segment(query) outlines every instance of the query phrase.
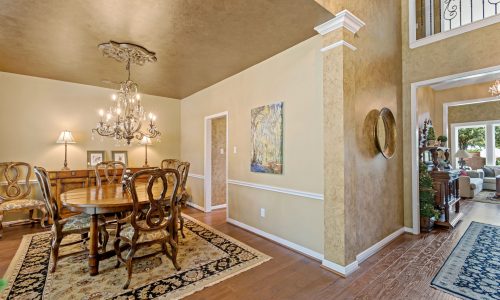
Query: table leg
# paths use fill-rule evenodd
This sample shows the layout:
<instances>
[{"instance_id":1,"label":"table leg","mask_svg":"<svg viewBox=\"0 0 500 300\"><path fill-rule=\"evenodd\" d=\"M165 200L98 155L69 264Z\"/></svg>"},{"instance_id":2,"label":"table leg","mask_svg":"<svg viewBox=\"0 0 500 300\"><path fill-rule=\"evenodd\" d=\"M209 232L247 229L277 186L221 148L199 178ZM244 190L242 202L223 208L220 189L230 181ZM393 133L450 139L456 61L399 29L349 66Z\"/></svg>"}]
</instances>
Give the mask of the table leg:
<instances>
[{"instance_id":1,"label":"table leg","mask_svg":"<svg viewBox=\"0 0 500 300\"><path fill-rule=\"evenodd\" d=\"M98 250L98 215L94 214L91 215L90 228L90 232L89 255L89 266L90 276L94 276L98 274L99 263Z\"/></svg>"}]
</instances>

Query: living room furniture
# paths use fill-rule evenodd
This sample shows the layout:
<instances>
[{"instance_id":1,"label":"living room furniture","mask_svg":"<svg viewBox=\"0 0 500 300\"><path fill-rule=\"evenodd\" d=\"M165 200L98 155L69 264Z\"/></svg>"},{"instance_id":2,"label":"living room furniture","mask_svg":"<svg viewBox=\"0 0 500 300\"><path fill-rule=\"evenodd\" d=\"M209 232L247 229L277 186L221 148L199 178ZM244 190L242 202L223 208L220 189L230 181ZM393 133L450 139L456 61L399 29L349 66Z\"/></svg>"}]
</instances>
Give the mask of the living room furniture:
<instances>
[{"instance_id":1,"label":"living room furniture","mask_svg":"<svg viewBox=\"0 0 500 300\"><path fill-rule=\"evenodd\" d=\"M466 170L467 176L459 176L459 193L460 197L465 198L473 198L483 190L484 186L484 172L481 170Z\"/></svg>"},{"instance_id":2,"label":"living room furniture","mask_svg":"<svg viewBox=\"0 0 500 300\"><path fill-rule=\"evenodd\" d=\"M500 175L499 175L497 176L496 177L496 193L495 198L499 199L500 197Z\"/></svg>"},{"instance_id":3,"label":"living room furniture","mask_svg":"<svg viewBox=\"0 0 500 300\"><path fill-rule=\"evenodd\" d=\"M176 270L180 270L180 266L177 262L178 245L176 240L178 216L177 215L177 207L179 204L177 197L177 191L181 183L181 179L179 173L176 169L154 169L139 171L126 180L126 185L132 199L133 207L132 213L122 219L118 220L118 225L114 245L118 268L121 262L126 264L128 276L123 288L127 289L130 283L133 269L133 260L140 258L135 256L138 249L145 248L149 248L155 244L161 245L161 250L172 262ZM144 206L139 203L144 200L145 192L147 192L147 200L149 204L145 218L140 220L141 210ZM120 242L130 247L125 259L121 255ZM136 183L136 178L149 178L146 188L143 183ZM175 178L174 183L170 185L167 178L171 176ZM167 243L171 248L171 254L168 252ZM160 181L157 185L154 181ZM167 201L170 205L164 205Z\"/></svg>"},{"instance_id":4,"label":"living room furniture","mask_svg":"<svg viewBox=\"0 0 500 300\"><path fill-rule=\"evenodd\" d=\"M16 223L31 223L40 222L41 226L45 227L45 223L47 213L44 201L30 198L31 194L31 186L29 182L31 175L31 167L28 163L22 162L5 162L0 164L0 181L2 186L0 188L0 238L2 237L3 227L2 223L5 212L20 211L29 211L29 219L18 222ZM32 218L35 210L41 211L42 217L37 220ZM24 182L20 180L23 176Z\"/></svg>"},{"instance_id":5,"label":"living room furniture","mask_svg":"<svg viewBox=\"0 0 500 300\"><path fill-rule=\"evenodd\" d=\"M484 173L484 180L483 188L487 190L490 190L495 191L496 189L496 176L500 174L500 166L486 166L486 165L482 168L488 168L492 170L492 174L490 171L488 174L482 170Z\"/></svg>"},{"instance_id":6,"label":"living room furniture","mask_svg":"<svg viewBox=\"0 0 500 300\"><path fill-rule=\"evenodd\" d=\"M459 172L453 170L451 171L433 171L430 173L433 180L434 188L436 192L435 197L436 206L443 211L445 215L445 221L436 220L434 225L443 226L449 228L453 228L464 215L460 212L459 177Z\"/></svg>"},{"instance_id":7,"label":"living room furniture","mask_svg":"<svg viewBox=\"0 0 500 300\"><path fill-rule=\"evenodd\" d=\"M56 269L59 256L59 250L63 238L72 234L82 234L89 233L90 229L90 215L86 214L79 214L65 218L60 216L57 204L53 196L48 172L44 168L38 167L34 167L36 177L40 185L41 192L50 217L52 221L52 231L53 235L51 246L51 250L52 266L49 272L53 273ZM109 235L105 227L105 219L102 215L98 220L99 222L97 225L101 236L102 244L102 248L105 250ZM85 241L83 239L69 243L65 243L64 246L71 245Z\"/></svg>"}]
</instances>

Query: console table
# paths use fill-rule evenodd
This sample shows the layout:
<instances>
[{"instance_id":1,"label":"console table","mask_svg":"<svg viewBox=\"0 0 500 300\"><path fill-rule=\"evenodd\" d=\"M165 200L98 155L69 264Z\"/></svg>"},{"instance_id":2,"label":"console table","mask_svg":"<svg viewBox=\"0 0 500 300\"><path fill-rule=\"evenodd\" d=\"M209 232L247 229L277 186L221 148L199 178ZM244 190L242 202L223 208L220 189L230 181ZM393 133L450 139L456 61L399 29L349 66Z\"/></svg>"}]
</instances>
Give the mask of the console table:
<instances>
[{"instance_id":1,"label":"console table","mask_svg":"<svg viewBox=\"0 0 500 300\"><path fill-rule=\"evenodd\" d=\"M437 207L444 211L445 217L444 221L437 220L434 225L443 226L449 228L453 228L464 215L460 211L459 180L458 182L459 175L459 171L432 171L430 174L434 182L434 188L436 192L435 197L435 202Z\"/></svg>"}]
</instances>

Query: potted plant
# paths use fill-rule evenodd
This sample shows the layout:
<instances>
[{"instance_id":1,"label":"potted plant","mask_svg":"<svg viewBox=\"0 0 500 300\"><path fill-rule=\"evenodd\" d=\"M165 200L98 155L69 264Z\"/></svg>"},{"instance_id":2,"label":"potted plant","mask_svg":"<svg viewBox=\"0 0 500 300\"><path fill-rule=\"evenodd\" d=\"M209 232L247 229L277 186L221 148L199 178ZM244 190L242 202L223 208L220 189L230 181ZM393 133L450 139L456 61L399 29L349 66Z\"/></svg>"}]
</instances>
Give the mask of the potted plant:
<instances>
[{"instance_id":1,"label":"potted plant","mask_svg":"<svg viewBox=\"0 0 500 300\"><path fill-rule=\"evenodd\" d=\"M429 127L427 133L427 145L430 146L434 146L435 142L436 139L435 134L433 127Z\"/></svg>"},{"instance_id":2,"label":"potted plant","mask_svg":"<svg viewBox=\"0 0 500 300\"><path fill-rule=\"evenodd\" d=\"M437 140L438 141L440 142L440 146L443 147L447 146L446 145L446 143L448 139L446 136L441 135L441 136L438 137Z\"/></svg>"},{"instance_id":3,"label":"potted plant","mask_svg":"<svg viewBox=\"0 0 500 300\"><path fill-rule=\"evenodd\" d=\"M420 223L421 231L426 232L431 231L434 225L434 221L439 217L440 211L435 208L435 203L434 198L435 192L433 188L433 182L432 178L427 170L427 166L421 162L419 172L419 191L420 213Z\"/></svg>"}]
</instances>

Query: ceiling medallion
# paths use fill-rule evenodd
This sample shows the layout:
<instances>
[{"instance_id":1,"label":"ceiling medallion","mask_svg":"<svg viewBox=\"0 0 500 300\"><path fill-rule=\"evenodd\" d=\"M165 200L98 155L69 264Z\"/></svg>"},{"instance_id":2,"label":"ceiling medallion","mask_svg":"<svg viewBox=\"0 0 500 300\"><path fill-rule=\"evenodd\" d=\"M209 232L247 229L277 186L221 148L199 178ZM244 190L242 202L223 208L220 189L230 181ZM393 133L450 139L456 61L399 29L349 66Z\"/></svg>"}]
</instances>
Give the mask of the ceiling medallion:
<instances>
[{"instance_id":1,"label":"ceiling medallion","mask_svg":"<svg viewBox=\"0 0 500 300\"><path fill-rule=\"evenodd\" d=\"M156 116L151 113L148 114L149 121L148 128L144 131L141 130L143 121L146 121L146 113L144 108L141 103L141 98L138 92L138 85L130 79L130 64L134 63L138 65L143 65L147 62L155 62L157 59L154 53L139 45L124 43L118 43L111 41L108 43L100 44L98 47L106 57L112 58L120 62L126 62L126 68L129 77L120 84L120 88L116 93L111 96L112 103L108 110L99 109L100 120L97 124L97 127L92 129L92 138L94 138L94 133L104 137L111 137L118 141L125 140L128 145L134 139L141 140L145 137L152 139L160 136L161 134L156 125Z\"/></svg>"},{"instance_id":2,"label":"ceiling medallion","mask_svg":"<svg viewBox=\"0 0 500 300\"><path fill-rule=\"evenodd\" d=\"M491 96L496 96L500 97L500 80L496 80L494 84L489 88L489 92L493 95Z\"/></svg>"}]
</instances>

